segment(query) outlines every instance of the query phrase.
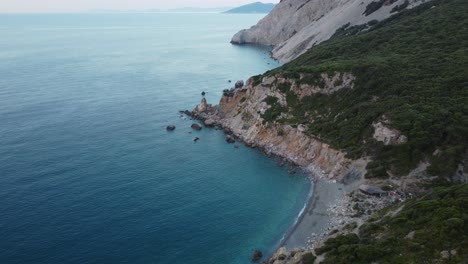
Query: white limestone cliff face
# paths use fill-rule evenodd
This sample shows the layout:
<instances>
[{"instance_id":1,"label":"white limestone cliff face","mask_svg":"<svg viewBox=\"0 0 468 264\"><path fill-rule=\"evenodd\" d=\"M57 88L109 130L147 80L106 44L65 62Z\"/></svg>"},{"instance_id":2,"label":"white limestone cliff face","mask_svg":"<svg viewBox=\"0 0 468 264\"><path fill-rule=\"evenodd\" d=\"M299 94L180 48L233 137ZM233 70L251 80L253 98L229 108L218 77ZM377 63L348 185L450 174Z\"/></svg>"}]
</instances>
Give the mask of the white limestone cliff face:
<instances>
[{"instance_id":1,"label":"white limestone cliff face","mask_svg":"<svg viewBox=\"0 0 468 264\"><path fill-rule=\"evenodd\" d=\"M259 21L257 25L249 29L241 31L234 36L232 40L233 43L253 43L265 45L277 45L289 39L296 33L300 31L314 20L318 20L319 18L339 5L340 0L283 0L263 19Z\"/></svg>"},{"instance_id":2,"label":"white limestone cliff face","mask_svg":"<svg viewBox=\"0 0 468 264\"><path fill-rule=\"evenodd\" d=\"M395 6L404 4L405 0L282 0L271 13L261 20L254 26L249 29L242 30L233 36L231 42L237 44L244 44L249 43L273 46L272 56L282 62L289 62L305 52L312 47L328 39L341 27L345 25L353 26L365 24L372 20L382 20L392 15L391 11ZM368 5L372 2L377 2L383 1L383 5L376 11L368 15L364 14ZM411 8L423 2L425 0L408 0L409 4L407 8Z\"/></svg>"}]
</instances>

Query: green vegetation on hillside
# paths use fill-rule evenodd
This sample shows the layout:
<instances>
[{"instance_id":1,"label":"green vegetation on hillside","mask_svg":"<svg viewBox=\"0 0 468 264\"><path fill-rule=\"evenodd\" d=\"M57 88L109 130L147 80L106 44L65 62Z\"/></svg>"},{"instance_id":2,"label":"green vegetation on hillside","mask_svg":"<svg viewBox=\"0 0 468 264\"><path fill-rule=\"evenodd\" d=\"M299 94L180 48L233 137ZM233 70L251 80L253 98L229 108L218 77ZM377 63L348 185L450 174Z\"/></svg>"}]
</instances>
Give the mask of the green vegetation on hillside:
<instances>
[{"instance_id":1,"label":"green vegetation on hillside","mask_svg":"<svg viewBox=\"0 0 468 264\"><path fill-rule=\"evenodd\" d=\"M264 116L265 121L276 121L296 125L301 123L308 125L308 133L330 144L334 147L346 151L350 157L372 156L373 160L368 166L368 177L387 177L388 170L396 175L405 175L422 161L426 160L432 163L428 170L431 175L452 176L468 148L468 0L434 0L410 10L406 10L378 23L370 23L364 27L343 28L331 39L315 47L295 60L275 70L268 72L267 75L280 74L289 78L294 78L299 82L305 82L322 87L321 73L351 72L356 78L353 89L343 89L331 95L317 94L300 99L283 84L279 89L287 95L289 109L281 109L278 105ZM409 139L405 145L386 146L372 138L374 130L371 124L385 118L392 122L388 125L399 130ZM276 120L280 115L277 111L288 111L294 117L287 120ZM299 74L305 74L312 77L299 80Z\"/></svg>"},{"instance_id":2,"label":"green vegetation on hillside","mask_svg":"<svg viewBox=\"0 0 468 264\"><path fill-rule=\"evenodd\" d=\"M344 263L371 263L375 262L397 264L402 263L468 263L468 185L464 184L447 187L439 187L424 197L416 199L412 199L405 202L383 210L370 218L368 222L361 226L357 235L352 233L327 240L321 248L316 249L317 254L327 253L323 263L339 264Z\"/></svg>"}]
</instances>

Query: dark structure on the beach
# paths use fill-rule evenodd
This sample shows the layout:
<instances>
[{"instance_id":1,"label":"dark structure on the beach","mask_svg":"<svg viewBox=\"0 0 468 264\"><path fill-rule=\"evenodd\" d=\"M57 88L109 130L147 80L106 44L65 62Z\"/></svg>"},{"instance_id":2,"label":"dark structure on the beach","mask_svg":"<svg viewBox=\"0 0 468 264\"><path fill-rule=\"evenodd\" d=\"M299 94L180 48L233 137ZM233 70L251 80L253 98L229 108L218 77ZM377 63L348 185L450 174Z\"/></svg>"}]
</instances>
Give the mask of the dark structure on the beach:
<instances>
[{"instance_id":1,"label":"dark structure on the beach","mask_svg":"<svg viewBox=\"0 0 468 264\"><path fill-rule=\"evenodd\" d=\"M375 196L381 196L386 194L386 192L381 189L381 188L373 186L367 185L360 185L359 188L360 191L365 194Z\"/></svg>"}]
</instances>

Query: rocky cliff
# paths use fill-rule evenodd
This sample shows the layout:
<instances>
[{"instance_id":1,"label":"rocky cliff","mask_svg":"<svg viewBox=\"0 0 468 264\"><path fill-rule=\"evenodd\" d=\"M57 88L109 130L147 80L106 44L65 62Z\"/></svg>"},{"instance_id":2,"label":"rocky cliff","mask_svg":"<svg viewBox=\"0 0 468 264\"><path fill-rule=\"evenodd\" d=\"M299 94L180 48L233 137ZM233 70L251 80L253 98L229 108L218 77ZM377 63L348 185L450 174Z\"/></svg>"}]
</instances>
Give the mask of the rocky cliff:
<instances>
[{"instance_id":1,"label":"rocky cliff","mask_svg":"<svg viewBox=\"0 0 468 264\"><path fill-rule=\"evenodd\" d=\"M217 106L211 106L204 100L194 111L194 115L209 124L217 124L247 144L279 156L305 168L315 176L346 182L366 176L366 180L385 188L392 204L424 191L421 187L456 182L466 183L468 178L468 115L466 104L468 96L466 90L467 74L463 55L468 45L467 0L434 0L379 22L371 21L416 5L420 2L391 0L373 1L336 0L324 1L315 0L305 1L283 0L273 12L256 26L235 36L233 42L275 45L274 55L285 61L305 53L282 67L249 79L246 84L227 90ZM389 252L388 257L403 256L406 246L381 254L376 251L394 244L376 245L382 239L379 221L387 221L389 212L382 210L383 214L360 220L331 232L326 242L313 247L313 251L287 251L281 249L267 262L276 264L303 263L325 263L347 263L351 256L356 257L356 246L362 246L361 263L373 263ZM360 204L350 204L346 207L357 211L356 215L370 214L366 195L355 191L349 193L350 200ZM446 249L431 245L428 252L421 251L415 259L428 258L439 261ZM390 217L398 216L411 203L411 199L405 206L396 205ZM377 241L359 240L375 227ZM413 237L412 230L420 230L412 227L399 234L401 241ZM432 240L434 228L428 228L427 236L418 241L426 244ZM415 222L405 219L391 222L397 225L409 227ZM318 7L318 20L308 18L313 6ZM336 36L306 52L307 48L331 36L336 31ZM349 21L349 14L361 21L370 20L363 26L355 26L361 22ZM342 244L353 244L349 253ZM406 255L402 259L411 259L415 255ZM313 21L315 26L309 26L306 20ZM306 40L297 45L296 38ZM422 216L432 218L432 213Z\"/></svg>"},{"instance_id":2,"label":"rocky cliff","mask_svg":"<svg viewBox=\"0 0 468 264\"><path fill-rule=\"evenodd\" d=\"M244 86L225 92L218 105L214 107L208 105L205 99L192 111L197 117L203 119L207 124L216 123L242 141L249 145L263 150L268 154L279 156L294 164L304 168L313 175L324 178L341 180L348 175L360 176L364 173L365 162L351 160L345 157L345 153L332 148L327 144L306 133L306 125L293 126L265 120L264 114L274 106L268 105L269 100L276 100L284 107L288 106L286 96L279 88L283 83L293 81L280 76L264 77L261 82L256 82L254 78L250 78ZM312 86L302 85L293 85L298 96L306 96L318 89ZM353 76L343 74L344 83ZM322 93L328 89L320 89ZM331 88L328 92L332 92Z\"/></svg>"},{"instance_id":3,"label":"rocky cliff","mask_svg":"<svg viewBox=\"0 0 468 264\"><path fill-rule=\"evenodd\" d=\"M231 42L235 44L247 44L247 43L273 46L272 56L282 62L288 62L302 54L312 47L328 39L340 28L347 28L355 26L358 29L365 29L367 22L371 24L377 21L384 19L404 9L413 7L425 1L423 0L282 0L273 10L270 14L258 22L258 24L248 29L242 30L234 35Z\"/></svg>"}]
</instances>

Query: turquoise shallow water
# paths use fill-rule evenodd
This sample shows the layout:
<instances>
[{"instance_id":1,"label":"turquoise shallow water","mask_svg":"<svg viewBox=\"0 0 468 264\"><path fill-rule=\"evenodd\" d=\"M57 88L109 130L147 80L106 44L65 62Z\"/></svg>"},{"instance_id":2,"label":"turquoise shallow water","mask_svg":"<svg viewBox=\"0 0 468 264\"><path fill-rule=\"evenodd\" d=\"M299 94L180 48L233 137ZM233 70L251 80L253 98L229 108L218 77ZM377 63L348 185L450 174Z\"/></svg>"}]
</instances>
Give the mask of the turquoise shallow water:
<instances>
[{"instance_id":1,"label":"turquoise shallow water","mask_svg":"<svg viewBox=\"0 0 468 264\"><path fill-rule=\"evenodd\" d=\"M229 39L239 29L248 27L260 19L259 15L179 14L50 14L46 15L0 15L0 263L249 263L252 250L258 247L269 254L290 226L303 206L309 193L310 183L304 175L288 175L287 168L279 168L275 161L252 149L242 146L238 149L226 143L222 133L213 129L191 131L190 126L193 121L180 117L179 110L193 108L201 99L200 92L206 90L209 103L216 103L223 89L229 88L228 80L244 79L278 66L261 48L230 46ZM167 124L177 125L176 131L169 133L164 129ZM202 138L197 143L192 142L195 136Z\"/></svg>"}]
</instances>

